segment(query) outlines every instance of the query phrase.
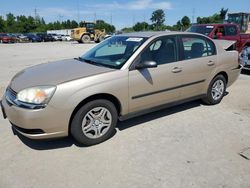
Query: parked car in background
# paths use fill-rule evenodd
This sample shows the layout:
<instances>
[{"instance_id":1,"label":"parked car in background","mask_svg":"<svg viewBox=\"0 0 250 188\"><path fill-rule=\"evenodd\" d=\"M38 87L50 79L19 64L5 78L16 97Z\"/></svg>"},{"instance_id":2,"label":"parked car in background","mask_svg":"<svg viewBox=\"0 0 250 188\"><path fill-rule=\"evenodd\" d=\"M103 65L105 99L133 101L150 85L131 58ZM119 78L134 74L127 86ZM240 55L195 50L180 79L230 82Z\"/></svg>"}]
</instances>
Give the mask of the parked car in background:
<instances>
[{"instance_id":1,"label":"parked car in background","mask_svg":"<svg viewBox=\"0 0 250 188\"><path fill-rule=\"evenodd\" d=\"M30 42L42 42L42 39L38 36L37 36L34 34L28 33L30 34L25 34L25 35L28 39Z\"/></svg>"},{"instance_id":2,"label":"parked car in background","mask_svg":"<svg viewBox=\"0 0 250 188\"><path fill-rule=\"evenodd\" d=\"M28 37L23 34L16 34L17 38L17 42L21 42L19 43L25 42L29 42L29 41Z\"/></svg>"},{"instance_id":3,"label":"parked car in background","mask_svg":"<svg viewBox=\"0 0 250 188\"><path fill-rule=\"evenodd\" d=\"M71 36L69 35L61 35L62 39L62 41L72 41L73 40Z\"/></svg>"},{"instance_id":4,"label":"parked car in background","mask_svg":"<svg viewBox=\"0 0 250 188\"><path fill-rule=\"evenodd\" d=\"M62 36L54 33L55 34L51 34L52 38L53 36L54 41L62 41Z\"/></svg>"},{"instance_id":5,"label":"parked car in background","mask_svg":"<svg viewBox=\"0 0 250 188\"><path fill-rule=\"evenodd\" d=\"M54 37L53 39L52 35L45 33L37 33L36 35L41 38L42 41L45 42L49 42L54 41Z\"/></svg>"},{"instance_id":6,"label":"parked car in background","mask_svg":"<svg viewBox=\"0 0 250 188\"><path fill-rule=\"evenodd\" d=\"M2 33L0 33L0 43L15 43L16 41L16 37L10 34Z\"/></svg>"},{"instance_id":7,"label":"parked car in background","mask_svg":"<svg viewBox=\"0 0 250 188\"><path fill-rule=\"evenodd\" d=\"M200 33L205 35L209 37L209 38L223 40L231 40L236 41L236 49L240 54L241 64L243 69L245 69L250 70L250 34L244 34L240 33L240 29L239 29L238 25L234 24L196 24L198 25L193 25L186 31Z\"/></svg>"},{"instance_id":8,"label":"parked car in background","mask_svg":"<svg viewBox=\"0 0 250 188\"><path fill-rule=\"evenodd\" d=\"M232 85L236 80L240 73L238 58L238 52L234 50L230 51L225 50L233 43L220 45L218 41L214 41L203 35L191 33L177 32L142 32L118 35L105 40L80 57L31 67L18 73L11 81L2 99L2 106L4 118L8 118L12 125L14 130L27 137L37 139L67 136L70 134L79 142L86 145L93 145L104 141L111 137L115 129L118 119L123 120L139 115L200 98L206 103L212 105L220 103L225 94L226 88Z\"/></svg>"}]
</instances>

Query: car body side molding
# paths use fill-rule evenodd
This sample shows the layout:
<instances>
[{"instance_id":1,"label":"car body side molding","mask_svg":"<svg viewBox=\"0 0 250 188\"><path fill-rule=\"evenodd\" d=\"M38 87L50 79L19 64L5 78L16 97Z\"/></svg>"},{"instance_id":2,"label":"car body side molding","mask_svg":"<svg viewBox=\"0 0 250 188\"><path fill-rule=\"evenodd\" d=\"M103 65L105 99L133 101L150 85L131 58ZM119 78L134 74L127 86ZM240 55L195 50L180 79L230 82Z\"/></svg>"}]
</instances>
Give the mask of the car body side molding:
<instances>
[{"instance_id":1,"label":"car body side molding","mask_svg":"<svg viewBox=\"0 0 250 188\"><path fill-rule=\"evenodd\" d=\"M204 80L200 80L198 81L189 83L181 85L174 87L161 90L155 91L148 93L137 95L132 97L132 99L136 99L152 95L164 92L170 91L175 89L179 89L180 88L189 86L197 84L204 82L206 81Z\"/></svg>"},{"instance_id":2,"label":"car body side molding","mask_svg":"<svg viewBox=\"0 0 250 188\"><path fill-rule=\"evenodd\" d=\"M206 97L206 94L202 94L200 95L199 95L189 98L173 102L168 103L151 108L130 113L119 117L119 120L122 121L129 119L146 114L157 111L167 108L175 106L177 106L184 103L189 102L200 99Z\"/></svg>"}]
</instances>

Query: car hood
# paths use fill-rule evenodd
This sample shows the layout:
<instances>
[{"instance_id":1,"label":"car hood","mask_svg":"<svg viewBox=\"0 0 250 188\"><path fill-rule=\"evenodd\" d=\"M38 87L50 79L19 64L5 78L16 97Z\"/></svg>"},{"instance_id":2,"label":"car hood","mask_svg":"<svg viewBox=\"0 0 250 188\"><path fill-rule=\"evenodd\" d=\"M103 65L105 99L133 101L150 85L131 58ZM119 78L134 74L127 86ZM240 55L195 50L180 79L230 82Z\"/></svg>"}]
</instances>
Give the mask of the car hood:
<instances>
[{"instance_id":1,"label":"car hood","mask_svg":"<svg viewBox=\"0 0 250 188\"><path fill-rule=\"evenodd\" d=\"M111 71L114 71L114 69L93 65L88 63L73 59L68 59L70 60L65 60L37 65L26 69L16 74L11 81L10 86L14 91L18 92L23 89L36 86L53 85L55 86L61 83L73 80L90 76Z\"/></svg>"}]
</instances>

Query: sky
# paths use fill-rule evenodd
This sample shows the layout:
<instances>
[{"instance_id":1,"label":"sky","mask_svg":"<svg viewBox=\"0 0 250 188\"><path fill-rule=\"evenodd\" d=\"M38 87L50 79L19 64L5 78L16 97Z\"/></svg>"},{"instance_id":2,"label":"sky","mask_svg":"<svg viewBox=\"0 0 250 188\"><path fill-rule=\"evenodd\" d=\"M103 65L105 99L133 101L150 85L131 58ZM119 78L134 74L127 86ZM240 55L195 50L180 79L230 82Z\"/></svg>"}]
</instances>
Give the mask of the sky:
<instances>
[{"instance_id":1,"label":"sky","mask_svg":"<svg viewBox=\"0 0 250 188\"><path fill-rule=\"evenodd\" d=\"M166 19L165 24L169 25L173 25L184 16L188 16L191 21L196 19L199 15L200 17L209 16L220 11L221 8L228 8L229 12L250 12L249 0L190 0L186 1L182 0L0 0L0 16L4 16L10 12L16 15L30 15L34 16L36 12L39 16L44 18L46 22L57 21L57 20L62 21L69 19L73 19L77 21L93 21L96 19L101 19L113 24L118 29L131 26L137 22L145 21L150 23L150 18L154 10L158 9L162 9L165 11Z\"/></svg>"}]
</instances>

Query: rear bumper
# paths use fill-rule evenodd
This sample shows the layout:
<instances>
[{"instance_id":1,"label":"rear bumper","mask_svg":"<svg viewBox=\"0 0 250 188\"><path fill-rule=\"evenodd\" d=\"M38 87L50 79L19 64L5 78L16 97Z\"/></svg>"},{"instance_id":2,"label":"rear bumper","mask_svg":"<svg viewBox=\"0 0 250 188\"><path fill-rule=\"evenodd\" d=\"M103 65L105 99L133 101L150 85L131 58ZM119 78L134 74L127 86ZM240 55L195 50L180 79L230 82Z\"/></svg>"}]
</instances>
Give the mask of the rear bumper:
<instances>
[{"instance_id":1,"label":"rear bumper","mask_svg":"<svg viewBox=\"0 0 250 188\"><path fill-rule=\"evenodd\" d=\"M238 78L240 74L241 70L241 66L238 66L238 67L231 69L229 74L228 75L228 81L227 85L228 87L232 85Z\"/></svg>"}]
</instances>

